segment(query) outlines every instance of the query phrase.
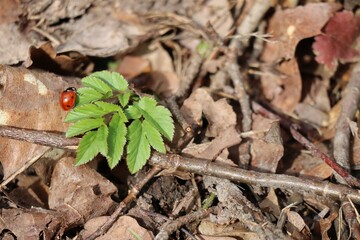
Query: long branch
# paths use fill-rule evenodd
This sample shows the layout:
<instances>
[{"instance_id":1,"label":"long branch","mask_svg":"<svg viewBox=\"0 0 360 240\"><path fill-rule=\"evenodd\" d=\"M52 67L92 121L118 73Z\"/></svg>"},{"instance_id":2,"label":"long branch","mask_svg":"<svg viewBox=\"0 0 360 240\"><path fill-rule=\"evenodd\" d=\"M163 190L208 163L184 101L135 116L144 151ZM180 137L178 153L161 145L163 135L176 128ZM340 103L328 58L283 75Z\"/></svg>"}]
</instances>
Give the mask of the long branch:
<instances>
[{"instance_id":1,"label":"long branch","mask_svg":"<svg viewBox=\"0 0 360 240\"><path fill-rule=\"evenodd\" d=\"M288 189L299 192L300 191L312 193L326 197L328 197L339 200L346 196L347 196L355 203L360 204L360 195L358 190L350 188L344 185L317 181L291 176L280 174L264 173L241 169L236 167L227 166L214 162L202 159L184 157L173 154L164 154L154 153L150 159L149 164L163 168L170 169L176 169L203 175L216 176L216 177L225 178L236 182L265 187L270 187Z\"/></svg>"}]
</instances>

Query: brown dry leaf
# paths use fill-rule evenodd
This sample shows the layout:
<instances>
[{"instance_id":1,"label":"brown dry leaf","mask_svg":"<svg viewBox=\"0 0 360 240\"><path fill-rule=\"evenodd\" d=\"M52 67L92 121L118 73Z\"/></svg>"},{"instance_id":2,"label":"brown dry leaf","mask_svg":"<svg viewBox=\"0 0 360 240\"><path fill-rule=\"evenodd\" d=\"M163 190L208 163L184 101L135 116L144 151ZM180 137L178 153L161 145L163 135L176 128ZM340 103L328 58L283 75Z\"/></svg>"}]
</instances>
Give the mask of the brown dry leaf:
<instances>
[{"instance_id":1,"label":"brown dry leaf","mask_svg":"<svg viewBox=\"0 0 360 240\"><path fill-rule=\"evenodd\" d=\"M24 65L27 67L36 68L46 70L63 75L69 74L76 75L82 75L89 74L93 70L93 66L88 58L76 53L72 53L71 56L63 55L58 55L53 47L50 42L48 42L37 48L31 45L30 50L30 59L27 60Z\"/></svg>"},{"instance_id":2,"label":"brown dry leaf","mask_svg":"<svg viewBox=\"0 0 360 240\"><path fill-rule=\"evenodd\" d=\"M0 17L0 24L6 24L15 22L18 18L19 12L20 14L19 2L17 1L3 1L1 2Z\"/></svg>"},{"instance_id":3,"label":"brown dry leaf","mask_svg":"<svg viewBox=\"0 0 360 240\"><path fill-rule=\"evenodd\" d=\"M7 24L0 24L0 64L17 64L22 61L23 61L29 57L29 54L28 50L31 45L31 41L24 36L20 33L17 25L13 23L9 23Z\"/></svg>"},{"instance_id":4,"label":"brown dry leaf","mask_svg":"<svg viewBox=\"0 0 360 240\"><path fill-rule=\"evenodd\" d=\"M111 56L126 50L129 46L127 36L126 38L125 30L122 23L117 20L110 14L106 14L100 9L95 9L99 12L91 12L83 16L79 20L67 25L64 29L70 33L64 43L56 47L57 52L60 53L72 51L77 51L84 55L103 57Z\"/></svg>"},{"instance_id":5,"label":"brown dry leaf","mask_svg":"<svg viewBox=\"0 0 360 240\"><path fill-rule=\"evenodd\" d=\"M50 23L55 23L63 19L67 19L68 18L72 19L78 17L82 15L91 7L95 0L81 0L77 1L72 1L59 3L55 1L37 1L23 2L23 8L27 10L30 16L36 15L39 18L43 18Z\"/></svg>"},{"instance_id":6,"label":"brown dry leaf","mask_svg":"<svg viewBox=\"0 0 360 240\"><path fill-rule=\"evenodd\" d=\"M256 233L252 232L247 229L242 225L238 223L227 225L223 225L217 224L212 222L207 219L201 221L200 225L198 227L199 232L203 235L200 236L205 238L203 239L217 239L230 240L235 239L231 237L239 237L244 240L253 240L260 239Z\"/></svg>"},{"instance_id":7,"label":"brown dry leaf","mask_svg":"<svg viewBox=\"0 0 360 240\"><path fill-rule=\"evenodd\" d=\"M49 205L50 209L55 209L64 213L66 220L66 226L76 225L85 223L88 219L105 214L114 203L110 196L116 192L116 187L108 180L103 177L93 169L86 165L78 166L79 167L74 166L75 159L68 157L60 160L56 165L53 172L49 192Z\"/></svg>"},{"instance_id":8,"label":"brown dry leaf","mask_svg":"<svg viewBox=\"0 0 360 240\"><path fill-rule=\"evenodd\" d=\"M322 218L319 220L319 224L321 232L322 239L325 240L330 240L329 235L328 237L328 232L332 226L333 222L338 218L338 213L336 211L332 211L328 217L326 218Z\"/></svg>"},{"instance_id":9,"label":"brown dry leaf","mask_svg":"<svg viewBox=\"0 0 360 240\"><path fill-rule=\"evenodd\" d=\"M313 156L309 153L302 151L294 160L290 168L286 170L286 174L294 175L299 175L304 176L311 177L323 180L331 176L333 172L332 168L328 166L325 162L318 158ZM320 146L320 150L325 148ZM327 152L326 150L323 152Z\"/></svg>"},{"instance_id":10,"label":"brown dry leaf","mask_svg":"<svg viewBox=\"0 0 360 240\"><path fill-rule=\"evenodd\" d=\"M323 127L327 127L329 123L329 115L321 110L311 105L303 103L298 103L295 109L295 110L300 119L317 125L318 126Z\"/></svg>"},{"instance_id":11,"label":"brown dry leaf","mask_svg":"<svg viewBox=\"0 0 360 240\"><path fill-rule=\"evenodd\" d=\"M176 74L174 69L173 62L168 52L162 47L160 43L156 42L156 43L149 45L147 49L138 52L137 54L141 56L141 57L149 62L151 67L152 72L150 73L151 77L151 82L146 86L159 95L165 96L170 96L174 94L178 90L180 81Z\"/></svg>"},{"instance_id":12,"label":"brown dry leaf","mask_svg":"<svg viewBox=\"0 0 360 240\"><path fill-rule=\"evenodd\" d=\"M269 188L269 191L266 197L261 201L259 205L261 209L265 209L266 212L270 212L275 216L278 218L279 218L281 210L279 204L278 198L275 192L274 188Z\"/></svg>"},{"instance_id":13,"label":"brown dry leaf","mask_svg":"<svg viewBox=\"0 0 360 240\"><path fill-rule=\"evenodd\" d=\"M151 71L151 69L150 62L142 57L138 56L125 56L122 60L118 68L117 67L117 71L123 75L125 79L130 80L137 76L138 76L143 73L147 73Z\"/></svg>"},{"instance_id":14,"label":"brown dry leaf","mask_svg":"<svg viewBox=\"0 0 360 240\"><path fill-rule=\"evenodd\" d=\"M1 1L0 16L0 64L16 64L25 59L28 55L28 49L31 44L31 42L20 33L18 27L15 23L18 19L18 17L21 13L21 9L18 1Z\"/></svg>"},{"instance_id":15,"label":"brown dry leaf","mask_svg":"<svg viewBox=\"0 0 360 240\"><path fill-rule=\"evenodd\" d=\"M322 127L327 127L329 124L329 113L331 109L329 95L328 96L329 83L329 79L320 79L316 78L311 82L310 91L306 95L303 101L296 106L295 110L300 119L304 120Z\"/></svg>"},{"instance_id":16,"label":"brown dry leaf","mask_svg":"<svg viewBox=\"0 0 360 240\"><path fill-rule=\"evenodd\" d=\"M201 125L201 119L203 112L209 124L206 134L207 137L215 137L220 135L224 131L229 128L234 128L236 125L236 115L231 106L227 103L226 99L222 99L215 101L212 98L206 90L202 88L198 88L192 93L189 98L185 100L181 109L182 114L189 124Z\"/></svg>"},{"instance_id":17,"label":"brown dry leaf","mask_svg":"<svg viewBox=\"0 0 360 240\"><path fill-rule=\"evenodd\" d=\"M37 208L33 208L31 209L1 209L0 224L0 232L4 232L5 230L9 230L17 239L38 240L40 236L45 240L55 239L55 235L58 231L62 220L61 215L53 211Z\"/></svg>"},{"instance_id":18,"label":"brown dry leaf","mask_svg":"<svg viewBox=\"0 0 360 240\"><path fill-rule=\"evenodd\" d=\"M301 238L299 239L310 239L310 230L306 224L303 218L297 212L293 211L286 211L288 223L288 229L293 236L297 239Z\"/></svg>"},{"instance_id":19,"label":"brown dry leaf","mask_svg":"<svg viewBox=\"0 0 360 240\"><path fill-rule=\"evenodd\" d=\"M229 127L229 128L220 133L221 134L209 143L205 143L197 145L195 145L196 147L192 149L190 148L186 148L181 152L186 153L198 158L213 160L219 156L223 151L224 150L230 147L240 143L242 139L241 139L240 135L237 130L233 127ZM225 156L225 159L227 159L227 156Z\"/></svg>"},{"instance_id":20,"label":"brown dry leaf","mask_svg":"<svg viewBox=\"0 0 360 240\"><path fill-rule=\"evenodd\" d=\"M284 154L284 149L281 136L279 122L269 119L267 119L257 114L253 114L253 125L252 129L255 131L259 130L262 131L267 130L265 136L259 139L253 139L251 146L251 153L252 157L251 164L251 169L255 169L263 171L275 173L278 165L278 163Z\"/></svg>"},{"instance_id":21,"label":"brown dry leaf","mask_svg":"<svg viewBox=\"0 0 360 240\"><path fill-rule=\"evenodd\" d=\"M14 68L0 65L0 83L2 87L0 89L0 124L31 129L63 132L67 129L68 125L63 122L66 114L59 105L59 95L67 86L76 85L74 78L70 84L64 81L62 78L50 73L36 71L32 71L22 68ZM4 169L4 178L6 178L24 165L25 162L34 157L43 154L48 147L42 146L5 138L0 138L0 145L2 149L0 156L0 160Z\"/></svg>"},{"instance_id":22,"label":"brown dry leaf","mask_svg":"<svg viewBox=\"0 0 360 240\"><path fill-rule=\"evenodd\" d=\"M124 239L133 240L140 239L135 236L139 236L141 240L152 240L154 237L152 232L140 226L137 221L133 218L128 216L121 216L111 227L105 234L95 239L102 240ZM107 216L104 216L91 219L84 225L84 230L80 234L83 239L87 239L90 235L103 225L109 217Z\"/></svg>"},{"instance_id":23,"label":"brown dry leaf","mask_svg":"<svg viewBox=\"0 0 360 240\"><path fill-rule=\"evenodd\" d=\"M262 78L263 90L267 98L277 107L285 111L292 111L300 99L302 84L297 62L294 56L296 47L299 41L306 38L312 37L321 33L321 29L336 10L341 6L333 3L311 3L307 5L285 10L277 9L274 16L270 19L268 33L273 35L276 42L267 43L262 56L262 60L270 65L282 61L276 70L282 74L277 74L267 75ZM280 85L282 89L279 94L279 88L267 88L271 82L274 85Z\"/></svg>"},{"instance_id":24,"label":"brown dry leaf","mask_svg":"<svg viewBox=\"0 0 360 240\"><path fill-rule=\"evenodd\" d=\"M15 203L19 206L26 208L39 207L44 208L48 208L47 200L48 192L48 187L44 183L38 176L24 175L19 175L17 179L17 187L12 190L12 191L7 193L7 196Z\"/></svg>"}]
</instances>

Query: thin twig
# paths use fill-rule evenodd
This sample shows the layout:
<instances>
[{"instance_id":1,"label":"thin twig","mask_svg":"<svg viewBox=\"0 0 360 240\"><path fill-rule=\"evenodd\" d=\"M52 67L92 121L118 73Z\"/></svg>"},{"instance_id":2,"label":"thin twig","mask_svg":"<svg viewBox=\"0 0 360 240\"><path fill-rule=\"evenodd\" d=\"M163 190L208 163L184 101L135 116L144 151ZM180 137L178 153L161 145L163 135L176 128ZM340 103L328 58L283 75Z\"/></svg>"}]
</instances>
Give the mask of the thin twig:
<instances>
[{"instance_id":1,"label":"thin twig","mask_svg":"<svg viewBox=\"0 0 360 240\"><path fill-rule=\"evenodd\" d=\"M129 192L129 193L123 201L119 203L118 207L116 209L104 224L88 237L87 240L93 240L107 232L122 213L123 209L130 203L135 200L137 196L143 187L160 171L160 168L154 167L148 172L146 176L139 181Z\"/></svg>"},{"instance_id":2,"label":"thin twig","mask_svg":"<svg viewBox=\"0 0 360 240\"><path fill-rule=\"evenodd\" d=\"M237 28L236 31L236 35L245 36L250 34L258 27L259 23L265 14L269 9L272 5L272 1L270 0L257 0L253 5L250 11L245 17L241 23ZM235 38L233 38L230 44L231 49L232 48L236 48L239 52L240 54L247 45L248 43L248 38L243 41L239 41Z\"/></svg>"},{"instance_id":3,"label":"thin twig","mask_svg":"<svg viewBox=\"0 0 360 240\"><path fill-rule=\"evenodd\" d=\"M181 228L180 227L196 220L202 219L206 217L211 213L214 213L218 211L218 207L210 207L212 208L205 209L201 209L197 211L181 217L177 218L176 220L170 221L166 223L160 228L160 232L156 235L155 240L164 240L168 239L171 234L177 230Z\"/></svg>"},{"instance_id":4,"label":"thin twig","mask_svg":"<svg viewBox=\"0 0 360 240\"><path fill-rule=\"evenodd\" d=\"M347 170L342 167L328 156L324 153L322 152L314 145L297 131L296 128L297 128L295 124L294 124L290 127L290 131L292 135L295 139L296 140L303 145L310 151L311 151L313 155L321 159L337 173L346 181L346 183L352 186L360 187L360 181L356 178L351 175L350 174Z\"/></svg>"},{"instance_id":5,"label":"thin twig","mask_svg":"<svg viewBox=\"0 0 360 240\"><path fill-rule=\"evenodd\" d=\"M312 180L291 176L280 174L264 173L242 169L235 167L228 166L207 160L203 159L183 157L175 154L166 154L154 153L148 162L151 165L169 169L176 169L181 171L185 171L203 175L208 175L231 180L237 182L264 187L268 187L290 189L297 192L301 191L315 194L337 200L347 195L353 202L360 204L360 195L358 190L342 185Z\"/></svg>"},{"instance_id":6,"label":"thin twig","mask_svg":"<svg viewBox=\"0 0 360 240\"><path fill-rule=\"evenodd\" d=\"M14 179L17 176L28 168L38 160L46 153L52 148L47 148L38 155L34 157L28 161L13 173L0 184L0 190L4 189L8 183Z\"/></svg>"},{"instance_id":7,"label":"thin twig","mask_svg":"<svg viewBox=\"0 0 360 240\"><path fill-rule=\"evenodd\" d=\"M348 120L352 120L354 118L357 111L360 100L360 61L355 66L352 73L351 77L347 86L343 93L343 98L341 102L341 111L338 119L336 125L333 143L334 143L333 153L335 158L336 162L349 171L350 169L350 146L351 132Z\"/></svg>"},{"instance_id":8,"label":"thin twig","mask_svg":"<svg viewBox=\"0 0 360 240\"><path fill-rule=\"evenodd\" d=\"M229 53L231 54L230 59L231 59L226 68L228 73L231 78L234 85L236 97L237 97L240 104L242 116L242 131L250 131L252 127L252 120L251 118L252 112L250 104L249 97L246 92L243 81L234 53ZM248 168L250 160L250 142L246 142L242 145L245 151L243 154L243 158L240 159L240 164L242 168Z\"/></svg>"}]
</instances>

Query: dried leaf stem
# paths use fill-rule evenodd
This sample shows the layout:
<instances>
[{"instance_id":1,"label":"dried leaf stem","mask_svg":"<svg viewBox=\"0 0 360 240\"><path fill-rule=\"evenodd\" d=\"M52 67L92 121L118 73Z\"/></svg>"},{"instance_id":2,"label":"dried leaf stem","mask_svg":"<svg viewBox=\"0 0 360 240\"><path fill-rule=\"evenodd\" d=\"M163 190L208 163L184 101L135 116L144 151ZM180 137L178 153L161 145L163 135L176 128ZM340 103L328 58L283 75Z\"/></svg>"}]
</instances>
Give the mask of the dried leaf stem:
<instances>
[{"instance_id":1,"label":"dried leaf stem","mask_svg":"<svg viewBox=\"0 0 360 240\"><path fill-rule=\"evenodd\" d=\"M279 174L264 173L241 169L236 167L227 166L214 162L203 159L183 157L175 154L164 154L154 153L150 159L148 164L164 168L176 169L203 175L215 176L228 179L233 181L257 186L290 189L297 192L302 191L307 192L334 199L339 200L347 196L355 203L360 204L360 193L355 189L343 185L317 181L291 176Z\"/></svg>"},{"instance_id":2,"label":"dried leaf stem","mask_svg":"<svg viewBox=\"0 0 360 240\"><path fill-rule=\"evenodd\" d=\"M290 127L290 131L293 137L300 143L305 146L308 150L312 152L313 155L320 158L328 165L346 181L346 183L352 186L360 187L360 181L356 178L349 174L349 172L334 161L328 156L324 153L322 152L313 144L303 136L296 130L296 126L295 124Z\"/></svg>"}]
</instances>

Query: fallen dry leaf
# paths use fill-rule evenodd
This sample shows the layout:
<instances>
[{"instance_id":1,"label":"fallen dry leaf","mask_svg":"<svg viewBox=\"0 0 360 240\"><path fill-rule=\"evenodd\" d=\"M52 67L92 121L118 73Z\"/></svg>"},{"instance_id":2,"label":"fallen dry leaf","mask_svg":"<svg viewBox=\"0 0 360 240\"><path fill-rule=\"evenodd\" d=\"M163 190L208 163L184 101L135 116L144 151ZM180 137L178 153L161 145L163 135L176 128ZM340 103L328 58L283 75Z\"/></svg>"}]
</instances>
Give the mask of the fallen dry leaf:
<instances>
[{"instance_id":1,"label":"fallen dry leaf","mask_svg":"<svg viewBox=\"0 0 360 240\"><path fill-rule=\"evenodd\" d=\"M269 119L264 118L259 115L253 114L253 125L252 129L255 131L267 131L265 135L258 139L254 138L251 147L251 153L252 157L251 164L251 169L262 171L275 173L280 160L284 154L284 147L282 141L280 130L279 122Z\"/></svg>"},{"instance_id":2,"label":"fallen dry leaf","mask_svg":"<svg viewBox=\"0 0 360 240\"><path fill-rule=\"evenodd\" d=\"M292 175L294 174L304 176L311 177L323 180L326 179L331 176L333 172L332 168L328 166L325 162L318 158L311 155L310 153L302 151L294 160L292 163L290 168L286 170L286 173ZM322 145L317 146L325 152L327 152Z\"/></svg>"},{"instance_id":3,"label":"fallen dry leaf","mask_svg":"<svg viewBox=\"0 0 360 240\"><path fill-rule=\"evenodd\" d=\"M63 213L66 219L65 228L68 226L76 226L85 222L90 219L107 213L109 209L114 203L110 196L118 190L111 182L103 177L93 169L86 165L78 166L79 167L74 166L75 159L68 157L60 160L56 165L53 172L49 192L49 205L50 209L54 209Z\"/></svg>"},{"instance_id":4,"label":"fallen dry leaf","mask_svg":"<svg viewBox=\"0 0 360 240\"><path fill-rule=\"evenodd\" d=\"M322 28L331 16L340 6L332 3L309 3L304 6L283 10L277 9L269 24L268 33L272 35L275 42L267 43L262 55L262 60L271 65L281 61L277 68L278 74L267 75L262 78L263 90L267 98L277 107L285 111L292 111L300 100L301 96L302 83L298 65L294 56L297 44L303 39L311 37L320 34ZM267 88L269 80L274 85L282 86L280 90L277 87ZM313 14L314 11L318 14Z\"/></svg>"},{"instance_id":5,"label":"fallen dry leaf","mask_svg":"<svg viewBox=\"0 0 360 240\"><path fill-rule=\"evenodd\" d=\"M131 80L135 77L138 76L143 73L147 73L151 71L151 66L149 61L140 56L132 56L128 55L123 58L118 68L117 67L117 71L123 75L125 79L130 80Z\"/></svg>"},{"instance_id":6,"label":"fallen dry leaf","mask_svg":"<svg viewBox=\"0 0 360 240\"><path fill-rule=\"evenodd\" d=\"M105 234L95 239L102 240L125 239L133 240L140 239L144 240L150 240L155 239L151 231L147 230L139 225L137 221L133 218L128 216L121 216L112 226ZM99 217L91 219L84 225L84 229L81 233L82 238L85 239L103 225L109 217L103 216L104 217Z\"/></svg>"},{"instance_id":7,"label":"fallen dry leaf","mask_svg":"<svg viewBox=\"0 0 360 240\"><path fill-rule=\"evenodd\" d=\"M28 50L31 45L31 41L28 39L23 37L19 31L17 25L13 23L7 24L0 24L0 64L17 64L22 61L23 61L29 57L29 53Z\"/></svg>"},{"instance_id":8,"label":"fallen dry leaf","mask_svg":"<svg viewBox=\"0 0 360 240\"><path fill-rule=\"evenodd\" d=\"M199 235L205 239L210 240L220 239L223 240L231 240L236 239L232 237L239 237L243 240L255 240L260 239L257 235L256 233L252 232L247 229L241 224L238 223L226 225L217 224L212 222L208 219L204 219L206 220L202 220L198 227L199 232L203 235Z\"/></svg>"},{"instance_id":9,"label":"fallen dry leaf","mask_svg":"<svg viewBox=\"0 0 360 240\"><path fill-rule=\"evenodd\" d=\"M0 82L1 86L0 93L0 124L30 129L65 132L68 126L64 121L66 114L61 108L59 104L59 95L68 85L77 86L74 78L71 83L65 82L63 78L50 73L38 71L31 71L24 68L16 68L4 66L0 66ZM6 178L24 165L31 158L42 155L48 148L47 147L5 138L0 138L0 144L2 148L0 155L0 160L4 169L4 178Z\"/></svg>"},{"instance_id":10,"label":"fallen dry leaf","mask_svg":"<svg viewBox=\"0 0 360 240\"><path fill-rule=\"evenodd\" d=\"M181 111L189 124L201 125L202 120L201 120L203 112L209 123L208 128L206 132L206 136L211 137L215 137L220 135L220 133L229 128L236 126L236 115L234 111L231 106L227 103L226 99L222 99L215 101L212 98L206 90L202 88L198 88L184 102L182 108L181 106Z\"/></svg>"},{"instance_id":11,"label":"fallen dry leaf","mask_svg":"<svg viewBox=\"0 0 360 240\"><path fill-rule=\"evenodd\" d=\"M313 50L316 55L316 59L319 63L324 64L331 69L335 69L339 61L343 63L352 62L357 60L359 56L359 53L356 49L356 45L358 45L360 32L360 18L356 16L350 11L343 10L342 12L335 13L333 17L329 20L324 29L324 33L315 37L315 41L313 44Z\"/></svg>"},{"instance_id":12,"label":"fallen dry leaf","mask_svg":"<svg viewBox=\"0 0 360 240\"><path fill-rule=\"evenodd\" d=\"M56 47L57 53L62 53L70 51L77 51L84 55L103 57L111 56L126 50L129 46L128 40L125 33L125 29L122 28L123 24L110 15L100 16L99 13L93 12L85 15L77 21L67 25L66 30L71 33L69 35L64 43ZM102 11L102 9L97 9L97 11ZM96 14L93 17L92 14ZM80 32L79 29L83 29Z\"/></svg>"},{"instance_id":13,"label":"fallen dry leaf","mask_svg":"<svg viewBox=\"0 0 360 240\"><path fill-rule=\"evenodd\" d=\"M57 232L60 226L62 220L61 215L56 212L48 210L37 208L33 208L31 209L1 209L0 218L0 232L4 232L6 230L10 231L11 233L8 239L13 239L13 235L17 239L38 240L40 236L46 240L54 239Z\"/></svg>"}]
</instances>

